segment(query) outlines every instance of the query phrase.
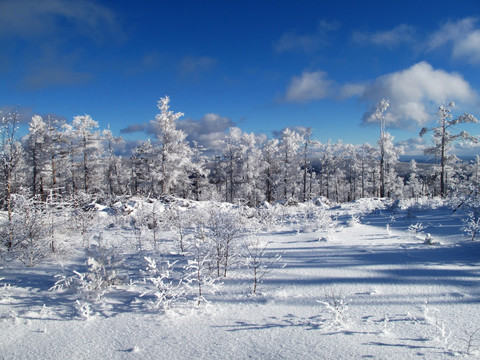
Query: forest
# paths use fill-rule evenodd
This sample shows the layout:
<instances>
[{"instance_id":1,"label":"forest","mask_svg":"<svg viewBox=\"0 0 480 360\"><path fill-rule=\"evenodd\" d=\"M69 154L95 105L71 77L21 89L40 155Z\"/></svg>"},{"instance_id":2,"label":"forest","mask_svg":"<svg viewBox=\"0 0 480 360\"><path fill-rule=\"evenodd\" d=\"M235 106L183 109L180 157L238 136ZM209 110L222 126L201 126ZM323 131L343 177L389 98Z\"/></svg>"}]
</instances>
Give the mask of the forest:
<instances>
[{"instance_id":1,"label":"forest","mask_svg":"<svg viewBox=\"0 0 480 360\"><path fill-rule=\"evenodd\" d=\"M424 151L431 159L428 164L417 164L413 159L406 170L399 162L400 150L394 146L393 137L385 130L385 117L388 110L388 100L382 100L373 115L380 126L380 136L377 144L350 145L339 141L322 143L312 138L313 130L300 127L284 129L278 138L267 140L232 127L225 137L221 151L213 151L188 142L188 134L176 128L176 121L184 114L170 110L170 98L164 97L158 103L159 112L152 124L158 131L157 139L145 141L133 150L129 157L116 155L115 148L123 139L114 136L109 129L99 131L99 124L88 115L75 116L71 124L51 117L32 116L27 135L19 139L19 113L2 114L0 132L0 156L2 176L0 180L0 197L2 208L10 208L12 196L19 194L39 200L86 197L105 202L119 196L138 196L157 198L168 195L200 201L205 199L233 203L240 203L255 207L264 202L290 201L303 202L320 197L339 203L373 197L406 198L455 196L459 194L467 194L478 185L480 159L473 162L462 161L451 152L452 143L459 140L477 142L478 138L454 128L464 123L478 123L477 119L469 113L453 117L454 103L439 106L436 124L430 129L422 128L420 136L432 136L431 146Z\"/></svg>"}]
</instances>

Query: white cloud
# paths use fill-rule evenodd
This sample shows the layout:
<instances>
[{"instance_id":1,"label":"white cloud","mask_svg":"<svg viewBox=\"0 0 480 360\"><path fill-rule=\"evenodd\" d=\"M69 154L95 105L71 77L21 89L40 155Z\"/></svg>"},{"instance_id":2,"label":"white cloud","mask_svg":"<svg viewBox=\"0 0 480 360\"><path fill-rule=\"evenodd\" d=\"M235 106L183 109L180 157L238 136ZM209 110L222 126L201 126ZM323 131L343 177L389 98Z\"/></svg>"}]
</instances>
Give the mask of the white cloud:
<instances>
[{"instance_id":1,"label":"white cloud","mask_svg":"<svg viewBox=\"0 0 480 360\"><path fill-rule=\"evenodd\" d=\"M309 34L298 34L293 31L288 32L282 35L273 45L275 51L279 53L291 51L299 51L307 53L314 52L328 43L327 37L329 33L336 30L340 27L338 23L335 22L319 21L316 31Z\"/></svg>"},{"instance_id":2,"label":"white cloud","mask_svg":"<svg viewBox=\"0 0 480 360\"><path fill-rule=\"evenodd\" d=\"M365 91L367 85L358 83L357 84L353 83L349 83L351 84L346 84L341 87L339 93L339 97L343 99L358 96L362 96Z\"/></svg>"},{"instance_id":3,"label":"white cloud","mask_svg":"<svg viewBox=\"0 0 480 360\"><path fill-rule=\"evenodd\" d=\"M325 98L331 95L332 89L334 82L330 80L325 72L321 71L310 72L304 71L302 75L293 77L286 92L285 100L292 102L307 102L320 99Z\"/></svg>"},{"instance_id":4,"label":"white cloud","mask_svg":"<svg viewBox=\"0 0 480 360\"><path fill-rule=\"evenodd\" d=\"M74 29L78 32L91 37L96 40L106 32L110 33L115 32L117 36L119 31L115 14L109 9L95 2L82 0L77 1L57 0L44 0L40 1L32 0L5 0L0 2L0 36L11 35L26 38L39 37L46 35L56 34L61 31L59 23L67 21L70 26L70 30Z\"/></svg>"},{"instance_id":5,"label":"white cloud","mask_svg":"<svg viewBox=\"0 0 480 360\"><path fill-rule=\"evenodd\" d=\"M402 154L405 155L416 155L423 154L424 150L427 146L425 137L415 137L406 140L400 141L395 142L395 146L400 149Z\"/></svg>"},{"instance_id":6,"label":"white cloud","mask_svg":"<svg viewBox=\"0 0 480 360\"><path fill-rule=\"evenodd\" d=\"M180 129L184 130L188 135L188 141L195 141L206 148L214 150L218 150L222 147L222 143L229 129L234 126L234 122L230 118L212 113L206 113L200 120L188 119L178 121L177 126Z\"/></svg>"},{"instance_id":7,"label":"white cloud","mask_svg":"<svg viewBox=\"0 0 480 360\"><path fill-rule=\"evenodd\" d=\"M475 64L480 63L480 30L477 26L478 19L469 17L455 22L448 22L430 36L427 41L427 50L434 50L443 47L451 47L452 55L455 59L463 60Z\"/></svg>"},{"instance_id":8,"label":"white cloud","mask_svg":"<svg viewBox=\"0 0 480 360\"><path fill-rule=\"evenodd\" d=\"M412 42L415 36L415 31L414 27L406 24L402 24L390 30L374 32L373 33L363 32L358 31L354 32L352 37L355 42L363 44L366 43L372 43L372 44L390 47L398 45L398 44Z\"/></svg>"},{"instance_id":9,"label":"white cloud","mask_svg":"<svg viewBox=\"0 0 480 360\"><path fill-rule=\"evenodd\" d=\"M231 128L235 125L231 119L214 113L206 113L200 120L190 119L179 119L176 124L177 128L184 131L188 135L187 140L191 143L196 142L207 149L217 150L223 147L222 143ZM145 134L157 136L159 133L159 129L151 122L144 122L130 125L125 128L120 130L121 134L144 132Z\"/></svg>"},{"instance_id":10,"label":"white cloud","mask_svg":"<svg viewBox=\"0 0 480 360\"><path fill-rule=\"evenodd\" d=\"M439 105L444 101L454 100L459 103L470 104L477 100L477 94L463 77L458 74L435 69L429 64L425 62L420 62L407 69L382 76L366 87L361 99L375 104L383 98L389 99L391 104L387 116L387 123L391 126L406 128L413 126L422 126L431 121ZM373 107L363 115L363 123L369 123L373 121L371 116Z\"/></svg>"}]
</instances>

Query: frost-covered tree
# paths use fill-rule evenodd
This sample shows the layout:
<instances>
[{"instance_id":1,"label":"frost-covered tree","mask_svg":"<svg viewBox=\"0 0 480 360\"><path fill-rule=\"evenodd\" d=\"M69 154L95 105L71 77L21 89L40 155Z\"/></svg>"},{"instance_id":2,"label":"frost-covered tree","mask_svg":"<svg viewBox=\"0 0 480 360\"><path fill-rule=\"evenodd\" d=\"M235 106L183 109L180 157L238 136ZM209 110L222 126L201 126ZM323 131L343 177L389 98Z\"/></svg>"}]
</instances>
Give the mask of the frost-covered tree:
<instances>
[{"instance_id":1,"label":"frost-covered tree","mask_svg":"<svg viewBox=\"0 0 480 360\"><path fill-rule=\"evenodd\" d=\"M389 100L382 99L379 104L377 104L376 110L373 116L376 120L380 122L380 138L378 142L379 147L380 151L380 197L385 197L386 193L385 185L386 181L385 179L386 167L386 163L385 159L386 153L386 148L389 144L389 140L388 134L385 130L385 119L386 121L385 113L389 106Z\"/></svg>"},{"instance_id":2,"label":"frost-covered tree","mask_svg":"<svg viewBox=\"0 0 480 360\"><path fill-rule=\"evenodd\" d=\"M383 151L383 195L388 197L400 195L402 190L401 188L403 183L401 183L396 171L396 167L401 150L395 147L393 142L394 138L389 132L385 132L382 137L380 141L379 146ZM382 186L379 191L382 195Z\"/></svg>"},{"instance_id":3,"label":"frost-covered tree","mask_svg":"<svg viewBox=\"0 0 480 360\"><path fill-rule=\"evenodd\" d=\"M240 129L232 126L225 140L223 154L223 167L225 175L224 179L225 181L225 198L227 202L233 203L236 196L237 189L241 181L241 161L243 157L243 152L244 150L241 145L241 141L242 133Z\"/></svg>"},{"instance_id":4,"label":"frost-covered tree","mask_svg":"<svg viewBox=\"0 0 480 360\"><path fill-rule=\"evenodd\" d=\"M158 173L161 194L169 194L173 192L175 187L179 182L188 178L190 174L192 151L186 139L187 135L185 132L176 128L176 121L185 114L179 112L175 113L170 110L170 98L166 96L159 100L157 105L161 112L156 117L153 123L159 131L157 138L159 142L159 161L160 161Z\"/></svg>"},{"instance_id":5,"label":"frost-covered tree","mask_svg":"<svg viewBox=\"0 0 480 360\"><path fill-rule=\"evenodd\" d=\"M27 141L27 152L29 153L31 168L32 166L32 193L34 198L39 193L43 192L43 183L41 177L41 172L43 171L46 161L47 150L46 148L48 139L47 138L47 126L42 117L38 115L34 115L29 124L29 131Z\"/></svg>"},{"instance_id":6,"label":"frost-covered tree","mask_svg":"<svg viewBox=\"0 0 480 360\"><path fill-rule=\"evenodd\" d=\"M94 129L98 129L98 122L92 119L90 115L85 114L74 117L72 124L66 124L64 127L67 138L68 152L70 155L71 168L72 188L74 193L80 189L76 180L76 175L75 170L77 166L77 157L81 158L81 179L83 191L87 194L91 192L92 185L97 185L98 178L92 181L94 174L96 162L98 154L101 150L100 136L99 132Z\"/></svg>"},{"instance_id":7,"label":"frost-covered tree","mask_svg":"<svg viewBox=\"0 0 480 360\"><path fill-rule=\"evenodd\" d=\"M408 196L416 199L420 196L423 195L422 192L422 185L420 180L418 176L417 164L415 160L413 158L410 162L409 171L409 177L407 181L407 186L406 188L408 192Z\"/></svg>"},{"instance_id":8,"label":"frost-covered tree","mask_svg":"<svg viewBox=\"0 0 480 360\"><path fill-rule=\"evenodd\" d=\"M241 196L246 201L249 206L257 206L258 204L263 198L262 184L261 177L263 170L264 164L262 160L261 151L257 144L256 134L252 133L250 134L243 134L241 138L241 150L242 155L241 168L241 179L242 183L241 190Z\"/></svg>"},{"instance_id":9,"label":"frost-covered tree","mask_svg":"<svg viewBox=\"0 0 480 360\"><path fill-rule=\"evenodd\" d=\"M107 193L111 195L118 193L123 193L122 188L120 180L118 168L119 166L119 159L116 155L114 150L115 146L124 140L120 137L115 137L110 129L109 125L107 129L102 131L102 139L105 144L105 169L104 167L105 178L107 185Z\"/></svg>"},{"instance_id":10,"label":"frost-covered tree","mask_svg":"<svg viewBox=\"0 0 480 360\"><path fill-rule=\"evenodd\" d=\"M0 163L2 175L0 182L2 183L2 192L1 201L8 211L8 218L10 222L12 219L12 203L11 199L14 191L14 181L16 173L21 167L23 153L23 149L17 138L20 120L19 112L12 112L5 115L0 114ZM8 240L9 247L12 241Z\"/></svg>"},{"instance_id":11,"label":"frost-covered tree","mask_svg":"<svg viewBox=\"0 0 480 360\"><path fill-rule=\"evenodd\" d=\"M279 163L279 139L272 139L267 142L263 148L262 154L262 158L264 167L265 197L267 202L271 203L275 198L278 187L281 167Z\"/></svg>"},{"instance_id":12,"label":"frost-covered tree","mask_svg":"<svg viewBox=\"0 0 480 360\"><path fill-rule=\"evenodd\" d=\"M450 146L452 142L462 139L477 143L478 142L478 138L464 131L457 134L452 134L451 131L457 124L468 123L478 123L477 118L470 114L465 113L454 118L452 114L452 111L455 105L455 102L451 102L447 105L441 105L438 110L437 115L437 123L438 125L430 129L425 127L421 129L420 136L426 135L425 134L430 131L434 132L432 140L434 145L425 149L425 155L433 155L440 160L440 195L444 198L447 194L447 168L451 163L453 159L450 153Z\"/></svg>"},{"instance_id":13,"label":"frost-covered tree","mask_svg":"<svg viewBox=\"0 0 480 360\"><path fill-rule=\"evenodd\" d=\"M297 184L300 171L299 149L300 145L303 140L301 135L294 131L288 128L286 128L281 132L280 147L282 174L283 199L285 200L294 199L298 194Z\"/></svg>"},{"instance_id":14,"label":"frost-covered tree","mask_svg":"<svg viewBox=\"0 0 480 360\"><path fill-rule=\"evenodd\" d=\"M319 146L318 142L311 139L312 133L312 128L307 128L303 130L302 135L301 155L302 159L301 166L303 174L302 183L302 202L309 200L311 191L309 191L309 179L313 174L313 170L311 166L310 158L312 149Z\"/></svg>"},{"instance_id":15,"label":"frost-covered tree","mask_svg":"<svg viewBox=\"0 0 480 360\"><path fill-rule=\"evenodd\" d=\"M140 194L149 196L154 194L154 177L155 173L154 168L155 153L154 146L149 139L133 150L131 161L131 171L130 192L135 195Z\"/></svg>"},{"instance_id":16,"label":"frost-covered tree","mask_svg":"<svg viewBox=\"0 0 480 360\"><path fill-rule=\"evenodd\" d=\"M13 205L12 220L6 223L7 226L12 227L12 231L7 232L12 234L11 241L9 245L9 256L21 260L27 267L32 267L41 261L51 253L50 240L48 233L46 210L45 204L40 201L36 198L15 194L12 200Z\"/></svg>"},{"instance_id":17,"label":"frost-covered tree","mask_svg":"<svg viewBox=\"0 0 480 360\"><path fill-rule=\"evenodd\" d=\"M193 198L197 201L201 200L204 189L208 184L208 178L209 172L207 168L206 169L208 158L204 154L205 149L199 144L195 141L193 141L192 154L192 171L191 169L193 179L192 188Z\"/></svg>"}]
</instances>

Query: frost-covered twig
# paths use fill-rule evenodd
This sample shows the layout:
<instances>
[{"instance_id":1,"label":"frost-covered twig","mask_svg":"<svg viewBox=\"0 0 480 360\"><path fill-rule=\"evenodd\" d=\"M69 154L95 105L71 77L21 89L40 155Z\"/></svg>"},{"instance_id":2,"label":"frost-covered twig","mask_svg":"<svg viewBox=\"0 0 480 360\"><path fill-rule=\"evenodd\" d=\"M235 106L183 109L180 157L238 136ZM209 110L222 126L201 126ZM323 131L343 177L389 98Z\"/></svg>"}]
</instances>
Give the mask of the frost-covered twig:
<instances>
[{"instance_id":1,"label":"frost-covered twig","mask_svg":"<svg viewBox=\"0 0 480 360\"><path fill-rule=\"evenodd\" d=\"M144 278L154 286L154 290L148 290L139 296L143 297L148 294L153 294L157 298L153 308L157 309L161 308L164 310L169 309L171 305L183 295L182 279L176 280L173 276L173 267L178 261L171 263L168 261L165 262L164 266L160 267L157 264L156 260L149 257L145 257L145 261L147 262L147 272L148 276Z\"/></svg>"},{"instance_id":2,"label":"frost-covered twig","mask_svg":"<svg viewBox=\"0 0 480 360\"><path fill-rule=\"evenodd\" d=\"M348 303L345 297L341 293L337 293L331 288L329 293L326 289L325 292L325 301L317 300L317 302L323 304L326 308L331 314L333 316L334 324L343 327L341 328L346 328L346 323L348 307Z\"/></svg>"}]
</instances>

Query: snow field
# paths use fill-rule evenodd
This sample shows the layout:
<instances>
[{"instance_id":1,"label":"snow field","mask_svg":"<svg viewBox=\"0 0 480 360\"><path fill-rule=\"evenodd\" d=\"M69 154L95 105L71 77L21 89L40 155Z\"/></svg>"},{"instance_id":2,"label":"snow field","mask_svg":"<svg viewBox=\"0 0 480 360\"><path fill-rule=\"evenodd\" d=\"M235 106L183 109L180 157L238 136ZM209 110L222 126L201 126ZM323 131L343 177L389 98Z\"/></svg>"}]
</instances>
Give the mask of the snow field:
<instances>
[{"instance_id":1,"label":"snow field","mask_svg":"<svg viewBox=\"0 0 480 360\"><path fill-rule=\"evenodd\" d=\"M259 236L269 242L268 253L283 255L259 284L257 294L252 294L252 272L234 260L228 274L214 293L205 292L206 301L196 306L195 297L191 295L175 303L167 310L153 310L149 305L154 299L153 295L140 296L149 285L143 281L138 269L145 269L144 255L155 254L150 242L143 240L144 249L138 251L136 239L125 226L106 227L114 218L104 215L98 226L102 228L102 242L115 246L124 258L122 273L129 276L129 283L110 286L99 301L88 301L91 314L83 318L75 300L84 301L74 289L48 290L55 284L57 273L85 272L85 255L79 249L29 268L18 262L5 263L1 269L0 312L0 355L6 359L136 359L226 359L362 359L413 359L476 358L480 355L480 334L474 333L479 327L479 246L462 235L462 219L465 215L445 207L431 204L392 208L381 201L370 200L351 203L325 210L335 221L334 228L307 226L301 206L290 208L281 221ZM174 230L161 234L158 259L182 261L178 249L172 256ZM421 222L427 228L415 236L408 232L409 225ZM422 242L428 231L439 245L427 245ZM92 244L98 241L98 228L90 230ZM190 203L189 207L207 207L211 205Z\"/></svg>"}]
</instances>

